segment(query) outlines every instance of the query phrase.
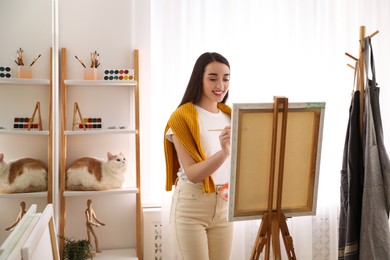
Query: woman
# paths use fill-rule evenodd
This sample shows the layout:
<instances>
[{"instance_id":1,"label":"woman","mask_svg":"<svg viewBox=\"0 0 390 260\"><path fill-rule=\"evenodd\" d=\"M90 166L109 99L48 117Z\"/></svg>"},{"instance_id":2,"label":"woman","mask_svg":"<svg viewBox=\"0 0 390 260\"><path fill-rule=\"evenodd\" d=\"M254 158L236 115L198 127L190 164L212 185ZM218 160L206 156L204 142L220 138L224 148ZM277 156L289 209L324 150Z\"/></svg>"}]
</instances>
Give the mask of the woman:
<instances>
[{"instance_id":1,"label":"woman","mask_svg":"<svg viewBox=\"0 0 390 260\"><path fill-rule=\"evenodd\" d=\"M217 53L204 53L196 61L186 90L179 106L172 114L166 126L164 143L167 175L166 190L171 190L173 185L176 185L173 197L170 215L170 230L174 240L177 258L188 260L230 260L233 230L232 223L227 222L227 201L224 195L223 188L228 181L229 173L230 143L230 124L231 108L224 104L228 96L230 73L230 67L227 59Z\"/></svg>"}]
</instances>

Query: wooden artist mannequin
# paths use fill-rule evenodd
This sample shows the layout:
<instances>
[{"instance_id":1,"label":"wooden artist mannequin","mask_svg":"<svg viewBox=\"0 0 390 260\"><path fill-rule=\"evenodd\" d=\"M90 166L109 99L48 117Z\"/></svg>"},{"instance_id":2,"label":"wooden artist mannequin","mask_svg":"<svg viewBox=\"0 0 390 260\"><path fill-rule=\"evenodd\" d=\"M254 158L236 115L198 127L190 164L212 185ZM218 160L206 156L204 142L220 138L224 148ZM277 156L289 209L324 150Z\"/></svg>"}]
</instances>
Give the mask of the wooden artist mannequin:
<instances>
[{"instance_id":1,"label":"wooden artist mannequin","mask_svg":"<svg viewBox=\"0 0 390 260\"><path fill-rule=\"evenodd\" d=\"M91 244L91 237L90 235L92 234L95 240L95 245L97 254L98 253L102 252L101 251L98 244L98 239L94 230L93 227L94 226L98 227L102 225L103 226L105 226L105 224L103 223L97 218L95 213L93 209L92 208L92 200L90 199L88 199L87 204L87 209L85 210L86 222L87 230L88 240Z\"/></svg>"},{"instance_id":2,"label":"wooden artist mannequin","mask_svg":"<svg viewBox=\"0 0 390 260\"><path fill-rule=\"evenodd\" d=\"M26 212L25 207L26 209L26 204L23 200L20 204L20 211L15 222L10 226L5 229L7 231L12 231L14 228L19 222L23 217L24 216Z\"/></svg>"}]
</instances>

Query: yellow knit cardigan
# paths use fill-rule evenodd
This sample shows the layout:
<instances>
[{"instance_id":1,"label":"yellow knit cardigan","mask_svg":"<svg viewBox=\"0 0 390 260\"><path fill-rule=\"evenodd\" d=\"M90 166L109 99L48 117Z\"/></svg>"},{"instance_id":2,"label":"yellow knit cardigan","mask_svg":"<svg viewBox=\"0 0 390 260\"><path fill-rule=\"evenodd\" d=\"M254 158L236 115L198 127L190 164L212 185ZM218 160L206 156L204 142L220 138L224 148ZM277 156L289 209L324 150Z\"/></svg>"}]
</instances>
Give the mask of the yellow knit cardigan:
<instances>
[{"instance_id":1,"label":"yellow knit cardigan","mask_svg":"<svg viewBox=\"0 0 390 260\"><path fill-rule=\"evenodd\" d=\"M191 156L197 163L205 160L206 156L203 148L201 144L200 131L198 119L198 113L193 103L192 102L188 102L177 108L175 112L171 115L164 132L164 146L166 166L166 190L170 191L175 183L180 165L173 143L168 140L165 136L169 128L171 128L174 134L179 140ZM205 192L215 192L216 190L214 182L211 175L203 180L203 188ZM231 116L231 108L223 103L219 103L218 108L223 112Z\"/></svg>"}]
</instances>

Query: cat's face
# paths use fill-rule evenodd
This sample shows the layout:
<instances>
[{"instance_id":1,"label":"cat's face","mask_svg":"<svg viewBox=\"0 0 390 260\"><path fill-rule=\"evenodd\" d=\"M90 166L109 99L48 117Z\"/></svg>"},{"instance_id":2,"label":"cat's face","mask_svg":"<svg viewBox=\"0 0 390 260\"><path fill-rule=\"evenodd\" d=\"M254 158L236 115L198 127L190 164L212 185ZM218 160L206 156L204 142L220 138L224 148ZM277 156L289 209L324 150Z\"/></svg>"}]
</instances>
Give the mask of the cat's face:
<instances>
[{"instance_id":1,"label":"cat's face","mask_svg":"<svg viewBox=\"0 0 390 260\"><path fill-rule=\"evenodd\" d=\"M118 173L122 173L126 171L126 160L125 156L121 153L116 155L113 155L110 153L107 154L108 160L108 164L110 168L118 172Z\"/></svg>"}]
</instances>

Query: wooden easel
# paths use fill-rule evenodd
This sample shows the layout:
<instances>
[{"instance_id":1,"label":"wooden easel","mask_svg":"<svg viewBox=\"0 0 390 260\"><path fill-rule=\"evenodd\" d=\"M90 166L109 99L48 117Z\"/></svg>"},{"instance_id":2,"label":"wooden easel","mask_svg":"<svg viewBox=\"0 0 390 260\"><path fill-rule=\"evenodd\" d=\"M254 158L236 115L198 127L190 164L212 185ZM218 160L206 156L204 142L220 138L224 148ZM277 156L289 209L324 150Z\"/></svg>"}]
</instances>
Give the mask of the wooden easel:
<instances>
[{"instance_id":1,"label":"wooden easel","mask_svg":"<svg viewBox=\"0 0 390 260\"><path fill-rule=\"evenodd\" d=\"M273 124L270 171L268 202L268 210L263 216L251 255L251 260L257 260L259 257L265 246L265 259L269 260L270 255L271 241L272 238L273 259L281 260L280 242L279 237L281 231L287 255L289 260L296 260L292 238L290 235L286 222L286 217L281 211L284 165L284 160L286 137L288 106L288 99L285 97L278 97L274 96L273 119ZM280 109L283 109L280 139L279 160L277 191L276 210L274 208L274 193L275 171L278 135L278 114Z\"/></svg>"},{"instance_id":2,"label":"wooden easel","mask_svg":"<svg viewBox=\"0 0 390 260\"><path fill-rule=\"evenodd\" d=\"M82 124L85 131L87 127L85 123L84 122L83 117L82 117L80 109L77 102L75 102L74 105L73 116L72 131L74 130L75 126L79 124L78 122L77 124L76 116L78 115L80 120L80 124Z\"/></svg>"},{"instance_id":3,"label":"wooden easel","mask_svg":"<svg viewBox=\"0 0 390 260\"><path fill-rule=\"evenodd\" d=\"M40 104L39 100L36 104L34 111L30 120L29 121L28 126L28 130L30 130L35 118L36 113L38 112L38 128L41 132L42 130L42 126L41 113L40 108Z\"/></svg>"}]
</instances>

